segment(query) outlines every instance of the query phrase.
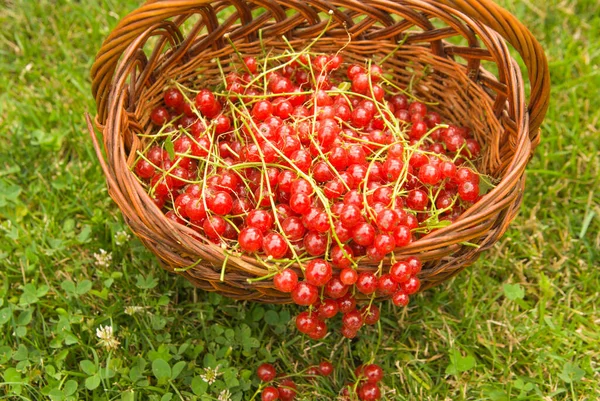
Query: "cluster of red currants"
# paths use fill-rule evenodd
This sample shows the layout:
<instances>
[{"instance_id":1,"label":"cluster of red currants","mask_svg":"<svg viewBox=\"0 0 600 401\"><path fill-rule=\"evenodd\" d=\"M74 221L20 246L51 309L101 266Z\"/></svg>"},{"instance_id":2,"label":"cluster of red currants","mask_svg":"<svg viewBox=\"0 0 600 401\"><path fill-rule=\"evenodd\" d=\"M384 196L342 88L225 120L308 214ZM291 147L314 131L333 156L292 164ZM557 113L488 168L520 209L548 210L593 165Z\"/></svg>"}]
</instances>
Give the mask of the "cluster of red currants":
<instances>
[{"instance_id":1,"label":"cluster of red currants","mask_svg":"<svg viewBox=\"0 0 600 401\"><path fill-rule=\"evenodd\" d=\"M381 391L379 387L379 382L383 379L384 375L383 369L379 365L372 363L374 364L362 365L356 368L355 372L355 376L357 380L356 384L348 383L343 389L341 394L344 399L349 400L355 388L356 394L361 401L375 401L381 399Z\"/></svg>"},{"instance_id":2,"label":"cluster of red currants","mask_svg":"<svg viewBox=\"0 0 600 401\"><path fill-rule=\"evenodd\" d=\"M472 161L480 154L480 147L468 128L442 124L442 117L424 103L410 98L387 79L381 67L372 63L344 65L341 54L327 55L302 52L260 61L247 56L239 68L223 76L223 83L210 90L171 88L164 93L164 104L151 111L151 120L155 127L145 151L140 153L134 169L156 204L165 211L167 218L194 229L202 241L220 244L226 253L253 255L275 270L263 279L273 278L275 289L291 294L294 303L311 307L296 318L297 329L318 340L328 332L324 320L342 312L343 334L351 339L363 324L376 324L380 309L372 303L376 295L390 297L396 305L406 305L410 295L418 291L421 262L414 257L396 261L394 253L421 236L452 221L480 197L480 176ZM356 292L372 299L367 306L356 310ZM358 264L374 266L359 271Z\"/></svg>"},{"instance_id":3,"label":"cluster of red currants","mask_svg":"<svg viewBox=\"0 0 600 401\"><path fill-rule=\"evenodd\" d=\"M262 389L261 396L262 401L273 401L277 400L286 401L290 401L294 400L297 394L298 390L296 383L289 377L284 377L279 380L278 386L271 385L267 386ZM333 372L334 366L328 361L323 361L317 366L309 367L306 372L306 376L310 380L317 376L329 377ZM265 383L269 383L273 381L277 378L277 373L275 368L272 364L264 363L259 366L257 370L257 375L260 380Z\"/></svg>"},{"instance_id":4,"label":"cluster of red currants","mask_svg":"<svg viewBox=\"0 0 600 401\"><path fill-rule=\"evenodd\" d=\"M356 379L355 383L348 383L343 387L340 395L343 400L350 400L357 396L360 401L375 401L380 399L381 395L381 391L379 387L379 382L383 379L384 375L383 369L378 365L374 363L372 364L362 365L356 368L354 374ZM273 401L277 400L286 401L291 401L295 399L298 394L298 387L294 381L289 377L278 375L274 366L267 363L262 363L257 370L257 376L263 383L269 384L261 389L261 401ZM334 368L331 362L327 361L322 361L319 365L309 367L306 371L304 376L310 381L313 381L317 376L328 377L332 375ZM272 384L276 379L278 380L278 384Z\"/></svg>"},{"instance_id":5,"label":"cluster of red currants","mask_svg":"<svg viewBox=\"0 0 600 401\"><path fill-rule=\"evenodd\" d=\"M422 265L417 257L410 257L393 264L387 273L377 275L373 272L364 271L359 273L350 266L342 266L339 275L334 275L331 264L323 259L313 259L306 263L304 273L305 281L299 281L297 273L289 267L273 277L275 288L283 292L290 292L294 302L299 305L308 306L310 310L301 312L296 318L295 324L298 330L316 340L323 338L329 332L325 320L330 319L339 313L343 314L341 334L348 338L354 338L363 325L375 325L380 317L380 309L374 302L374 296L390 297L396 306L406 306L409 301L409 296L417 292L420 287L420 282L416 275L420 272ZM357 310L357 300L354 294L357 292L371 298L370 303Z\"/></svg>"}]
</instances>

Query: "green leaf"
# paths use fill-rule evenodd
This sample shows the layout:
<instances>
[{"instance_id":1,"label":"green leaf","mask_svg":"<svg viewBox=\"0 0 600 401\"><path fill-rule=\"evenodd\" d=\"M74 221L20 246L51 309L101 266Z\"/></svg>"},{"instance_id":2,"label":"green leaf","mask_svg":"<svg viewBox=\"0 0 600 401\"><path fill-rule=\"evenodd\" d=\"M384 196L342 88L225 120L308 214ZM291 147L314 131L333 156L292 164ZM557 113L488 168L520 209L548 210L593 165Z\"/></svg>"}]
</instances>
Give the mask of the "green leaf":
<instances>
[{"instance_id":1,"label":"green leaf","mask_svg":"<svg viewBox=\"0 0 600 401\"><path fill-rule=\"evenodd\" d=\"M29 353L27 348L24 344L20 344L17 349L17 351L13 354L12 358L16 361L20 361L27 360L28 358Z\"/></svg>"},{"instance_id":2,"label":"green leaf","mask_svg":"<svg viewBox=\"0 0 600 401\"><path fill-rule=\"evenodd\" d=\"M1 326L6 323L11 319L12 315L12 309L11 307L7 307L0 310L0 326Z\"/></svg>"},{"instance_id":3,"label":"green leaf","mask_svg":"<svg viewBox=\"0 0 600 401\"><path fill-rule=\"evenodd\" d=\"M160 358L153 361L152 366L152 371L155 377L159 380L168 380L171 376L172 373L171 368L168 363L163 359Z\"/></svg>"},{"instance_id":4,"label":"green leaf","mask_svg":"<svg viewBox=\"0 0 600 401\"><path fill-rule=\"evenodd\" d=\"M99 375L95 373L95 375L88 377L85 381L85 387L89 390L93 390L97 388L100 384L101 380Z\"/></svg>"},{"instance_id":5,"label":"green leaf","mask_svg":"<svg viewBox=\"0 0 600 401\"><path fill-rule=\"evenodd\" d=\"M218 364L217 360L214 355L210 354L206 354L203 359L203 366L206 368L210 368L215 369Z\"/></svg>"},{"instance_id":6,"label":"green leaf","mask_svg":"<svg viewBox=\"0 0 600 401\"><path fill-rule=\"evenodd\" d=\"M179 361L172 367L171 378L173 380L175 380L179 375L186 365L186 362L184 361Z\"/></svg>"},{"instance_id":7,"label":"green leaf","mask_svg":"<svg viewBox=\"0 0 600 401\"><path fill-rule=\"evenodd\" d=\"M135 401L135 393L133 390L129 390L122 393L121 397L121 401Z\"/></svg>"},{"instance_id":8,"label":"green leaf","mask_svg":"<svg viewBox=\"0 0 600 401\"><path fill-rule=\"evenodd\" d=\"M67 396L73 395L76 391L78 386L77 382L74 380L68 380L65 384L63 388L64 395Z\"/></svg>"},{"instance_id":9,"label":"green leaf","mask_svg":"<svg viewBox=\"0 0 600 401\"><path fill-rule=\"evenodd\" d=\"M44 284L37 288L37 289L36 293L37 297L41 298L45 296L48 292L49 291L49 287L46 285Z\"/></svg>"},{"instance_id":10,"label":"green leaf","mask_svg":"<svg viewBox=\"0 0 600 401\"><path fill-rule=\"evenodd\" d=\"M170 401L173 397L173 393L169 393L171 392L165 394L161 397L161 401Z\"/></svg>"},{"instance_id":11,"label":"green leaf","mask_svg":"<svg viewBox=\"0 0 600 401\"><path fill-rule=\"evenodd\" d=\"M35 285L31 283L27 284L23 287L23 293L20 298L19 304L22 305L30 305L35 303L39 301L39 299L37 295L37 289Z\"/></svg>"},{"instance_id":12,"label":"green leaf","mask_svg":"<svg viewBox=\"0 0 600 401\"><path fill-rule=\"evenodd\" d=\"M7 346L3 346L1 347L0 348L0 365L4 364L10 360L12 355L12 351L11 347Z\"/></svg>"},{"instance_id":13,"label":"green leaf","mask_svg":"<svg viewBox=\"0 0 600 401\"><path fill-rule=\"evenodd\" d=\"M82 244L89 241L92 230L90 226L88 225L84 225L86 226L83 226L81 231L78 235L77 237L77 241Z\"/></svg>"},{"instance_id":14,"label":"green leaf","mask_svg":"<svg viewBox=\"0 0 600 401\"><path fill-rule=\"evenodd\" d=\"M174 160L175 156L174 148L174 144L170 136L168 136L164 143L165 147L165 149L167 152L169 156L170 160Z\"/></svg>"},{"instance_id":15,"label":"green leaf","mask_svg":"<svg viewBox=\"0 0 600 401\"><path fill-rule=\"evenodd\" d=\"M252 313L252 319L255 321L260 321L263 317L265 313L265 311L262 307L258 307L254 309Z\"/></svg>"},{"instance_id":16,"label":"green leaf","mask_svg":"<svg viewBox=\"0 0 600 401\"><path fill-rule=\"evenodd\" d=\"M16 324L20 326L24 326L28 325L31 321L32 319L32 315L33 311L31 309L27 309L27 310L22 311L18 316L16 320Z\"/></svg>"},{"instance_id":17,"label":"green leaf","mask_svg":"<svg viewBox=\"0 0 600 401\"><path fill-rule=\"evenodd\" d=\"M20 338L25 337L27 333L27 327L25 326L18 326L15 330L15 335Z\"/></svg>"},{"instance_id":18,"label":"green leaf","mask_svg":"<svg viewBox=\"0 0 600 401\"><path fill-rule=\"evenodd\" d=\"M152 329L156 331L161 330L166 326L167 322L166 318L163 317L159 315L153 315L151 318L151 323Z\"/></svg>"},{"instance_id":19,"label":"green leaf","mask_svg":"<svg viewBox=\"0 0 600 401\"><path fill-rule=\"evenodd\" d=\"M9 368L4 371L3 375L5 383L6 382L11 382L11 384L16 383L20 383L22 382L22 378L20 372L16 371L18 370L14 368Z\"/></svg>"},{"instance_id":20,"label":"green leaf","mask_svg":"<svg viewBox=\"0 0 600 401\"><path fill-rule=\"evenodd\" d=\"M22 190L19 186L7 183L5 180L0 180L0 207L4 207L9 203L15 203L20 195Z\"/></svg>"},{"instance_id":21,"label":"green leaf","mask_svg":"<svg viewBox=\"0 0 600 401\"><path fill-rule=\"evenodd\" d=\"M450 354L450 363L446 369L446 374L450 374L457 375L461 373L465 372L474 368L476 364L476 360L472 355L468 355L463 357L457 350L452 350Z\"/></svg>"},{"instance_id":22,"label":"green leaf","mask_svg":"<svg viewBox=\"0 0 600 401\"><path fill-rule=\"evenodd\" d=\"M76 293L76 287L73 281L70 281L69 280L61 282L61 288L66 292L68 296L72 295Z\"/></svg>"},{"instance_id":23,"label":"green leaf","mask_svg":"<svg viewBox=\"0 0 600 401\"><path fill-rule=\"evenodd\" d=\"M136 277L137 281L136 286L141 289L151 289L155 287L158 283L158 279L154 278L152 274L151 274L146 278L145 278L141 275L138 274Z\"/></svg>"},{"instance_id":24,"label":"green leaf","mask_svg":"<svg viewBox=\"0 0 600 401\"><path fill-rule=\"evenodd\" d=\"M78 295L83 295L90 291L90 290L92 287L92 282L89 280L84 280L77 284L77 286L76 291Z\"/></svg>"},{"instance_id":25,"label":"green leaf","mask_svg":"<svg viewBox=\"0 0 600 401\"><path fill-rule=\"evenodd\" d=\"M96 366L92 361L88 360L81 360L79 364L82 370L82 371L91 376L97 373L97 368Z\"/></svg>"},{"instance_id":26,"label":"green leaf","mask_svg":"<svg viewBox=\"0 0 600 401\"><path fill-rule=\"evenodd\" d=\"M524 290L521 285L517 283L518 284L504 284L503 288L505 296L510 300L514 301L518 299L523 299L525 294Z\"/></svg>"},{"instance_id":27,"label":"green leaf","mask_svg":"<svg viewBox=\"0 0 600 401\"><path fill-rule=\"evenodd\" d=\"M237 378L237 370L234 368L227 368L223 373L223 379L227 387L230 388L237 386L240 384Z\"/></svg>"},{"instance_id":28,"label":"green leaf","mask_svg":"<svg viewBox=\"0 0 600 401\"><path fill-rule=\"evenodd\" d=\"M205 394L208 388L208 383L207 383L199 377L194 377L191 384L191 388L194 394L198 396L201 396Z\"/></svg>"},{"instance_id":29,"label":"green leaf","mask_svg":"<svg viewBox=\"0 0 600 401\"><path fill-rule=\"evenodd\" d=\"M586 372L582 369L580 367L577 363L567 362L563 367L563 371L558 375L564 382L569 383L577 382L582 380Z\"/></svg>"},{"instance_id":30,"label":"green leaf","mask_svg":"<svg viewBox=\"0 0 600 401\"><path fill-rule=\"evenodd\" d=\"M276 311L270 310L265 313L264 319L267 324L272 325L278 325L279 323L279 315Z\"/></svg>"},{"instance_id":31,"label":"green leaf","mask_svg":"<svg viewBox=\"0 0 600 401\"><path fill-rule=\"evenodd\" d=\"M351 86L350 82L347 82L345 81L341 83L338 86L339 91L342 92L348 91L351 87Z\"/></svg>"},{"instance_id":32,"label":"green leaf","mask_svg":"<svg viewBox=\"0 0 600 401\"><path fill-rule=\"evenodd\" d=\"M64 398L64 392L57 388L53 388L49 393L49 398L53 401L62 401Z\"/></svg>"}]
</instances>

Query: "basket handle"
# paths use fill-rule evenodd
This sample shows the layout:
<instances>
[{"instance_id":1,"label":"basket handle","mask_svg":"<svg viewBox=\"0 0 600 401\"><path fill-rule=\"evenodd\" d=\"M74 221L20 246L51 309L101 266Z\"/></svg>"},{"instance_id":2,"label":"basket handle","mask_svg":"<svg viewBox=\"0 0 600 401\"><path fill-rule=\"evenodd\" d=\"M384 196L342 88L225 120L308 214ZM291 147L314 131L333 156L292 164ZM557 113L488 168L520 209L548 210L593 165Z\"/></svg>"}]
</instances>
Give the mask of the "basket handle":
<instances>
[{"instance_id":1,"label":"basket handle","mask_svg":"<svg viewBox=\"0 0 600 401\"><path fill-rule=\"evenodd\" d=\"M511 44L520 55L527 68L531 86L528 107L530 132L533 148L539 143L539 129L546 114L549 105L550 89L550 77L547 58L542 47L529 30L511 13L496 4L491 0L436 0L440 3L453 8L471 18L484 24L497 32Z\"/></svg>"}]
</instances>

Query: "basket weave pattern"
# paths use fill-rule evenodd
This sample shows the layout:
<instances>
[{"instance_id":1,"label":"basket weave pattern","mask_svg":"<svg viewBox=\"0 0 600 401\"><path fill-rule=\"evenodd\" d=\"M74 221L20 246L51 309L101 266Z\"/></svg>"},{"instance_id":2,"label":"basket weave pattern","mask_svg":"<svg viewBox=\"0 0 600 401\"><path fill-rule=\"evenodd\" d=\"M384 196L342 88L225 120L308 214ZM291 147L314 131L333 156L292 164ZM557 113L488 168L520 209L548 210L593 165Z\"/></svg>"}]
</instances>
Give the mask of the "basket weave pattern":
<instances>
[{"instance_id":1,"label":"basket weave pattern","mask_svg":"<svg viewBox=\"0 0 600 401\"><path fill-rule=\"evenodd\" d=\"M150 1L123 19L103 44L92 69L93 91L97 105L96 125L102 132L105 155L95 135L92 136L111 196L119 206L129 226L148 248L158 256L164 268L182 275L200 288L236 298L272 302L289 302L289 295L276 291L269 280L249 284L246 279L260 277L273 271L250 256L225 256L221 247L198 242L191 229L169 221L154 204L131 171L136 155L145 146L137 135L149 132L149 112L161 101L164 88L174 81L190 86L196 86L200 75L203 85L218 81L221 74L214 60L218 58L225 67L236 56L230 41L245 55L260 55L263 48L281 52L289 48L282 36L298 51L328 28L312 50L331 53L346 44L343 54L346 61L362 63L368 57L377 61L394 52L385 62L383 71L391 71L395 82L402 87L410 85L414 94L425 101L441 103L436 110L444 120L471 127L484 147L479 170L497 179L497 186L451 225L433 232L395 253L397 257L417 255L426 263L419 276L425 289L440 283L456 274L497 241L518 211L523 193L525 167L539 141L539 128L548 106L549 88L548 66L542 49L529 31L510 14L488 0L479 0L323 1L228 0L212 2L206 0ZM515 60L511 58L507 44L512 45L520 54L527 68L531 91L527 101L523 76ZM375 270L376 266L363 265L360 269Z\"/></svg>"}]
</instances>

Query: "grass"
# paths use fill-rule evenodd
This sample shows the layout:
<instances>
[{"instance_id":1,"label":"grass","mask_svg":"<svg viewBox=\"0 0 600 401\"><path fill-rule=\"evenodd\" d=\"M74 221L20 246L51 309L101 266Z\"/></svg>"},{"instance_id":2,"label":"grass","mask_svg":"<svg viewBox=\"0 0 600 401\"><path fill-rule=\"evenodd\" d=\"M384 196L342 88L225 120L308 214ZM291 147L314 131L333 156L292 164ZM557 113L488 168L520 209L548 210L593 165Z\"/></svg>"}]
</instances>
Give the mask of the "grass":
<instances>
[{"instance_id":1,"label":"grass","mask_svg":"<svg viewBox=\"0 0 600 401\"><path fill-rule=\"evenodd\" d=\"M409 310L385 310L380 330L372 329L355 343L335 338L315 344L298 335L288 322L295 308L237 302L195 290L183 279L164 273L138 240L130 237L118 211L109 198L84 125L83 112L95 110L90 93L89 69L96 51L119 18L138 5L138 1L0 0L0 223L0 398L14 400L214 400L227 388L233 400L251 400L258 384L252 373L261 361L274 361L281 370L297 373L326 357L336 361L335 379L303 385L303 400L332 399L357 362L378 360L385 369L386 400L600 400L600 339L597 294L600 283L600 121L600 44L600 6L596 0L550 0L541 5L530 1L502 0L528 26L547 50L553 83L552 103L543 127L543 140L529 166L522 210L503 239L458 278L416 297ZM98 344L97 328L111 325L120 344L112 351ZM210 386L202 378L219 364L218 379Z\"/></svg>"}]
</instances>

